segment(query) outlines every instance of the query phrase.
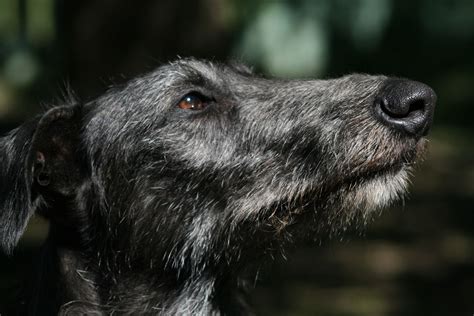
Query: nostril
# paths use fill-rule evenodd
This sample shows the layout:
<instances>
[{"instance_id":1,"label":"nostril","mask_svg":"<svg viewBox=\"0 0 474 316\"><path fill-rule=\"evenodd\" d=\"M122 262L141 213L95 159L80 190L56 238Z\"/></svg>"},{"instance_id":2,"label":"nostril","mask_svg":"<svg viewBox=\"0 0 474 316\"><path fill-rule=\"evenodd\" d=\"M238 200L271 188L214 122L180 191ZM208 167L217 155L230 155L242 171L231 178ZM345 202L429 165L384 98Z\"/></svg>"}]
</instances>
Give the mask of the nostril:
<instances>
[{"instance_id":1,"label":"nostril","mask_svg":"<svg viewBox=\"0 0 474 316\"><path fill-rule=\"evenodd\" d=\"M395 118L401 118L405 117L407 113L405 112L403 108L399 107L395 108L384 98L379 100L378 99L377 103L380 108L384 113L390 117Z\"/></svg>"},{"instance_id":2,"label":"nostril","mask_svg":"<svg viewBox=\"0 0 474 316\"><path fill-rule=\"evenodd\" d=\"M386 99L383 98L377 101L378 105L385 114L395 119L399 119L408 118L414 115L419 115L424 113L426 105L426 102L422 99L417 99L410 102L405 102L398 100L397 104L391 103Z\"/></svg>"},{"instance_id":3,"label":"nostril","mask_svg":"<svg viewBox=\"0 0 474 316\"><path fill-rule=\"evenodd\" d=\"M426 103L424 99L418 99L416 100L415 100L409 104L408 118L412 118L420 116L423 116L425 111L426 105Z\"/></svg>"},{"instance_id":4,"label":"nostril","mask_svg":"<svg viewBox=\"0 0 474 316\"><path fill-rule=\"evenodd\" d=\"M424 112L426 105L424 100L423 99L419 99L410 103L409 108L409 113L414 112Z\"/></svg>"}]
</instances>

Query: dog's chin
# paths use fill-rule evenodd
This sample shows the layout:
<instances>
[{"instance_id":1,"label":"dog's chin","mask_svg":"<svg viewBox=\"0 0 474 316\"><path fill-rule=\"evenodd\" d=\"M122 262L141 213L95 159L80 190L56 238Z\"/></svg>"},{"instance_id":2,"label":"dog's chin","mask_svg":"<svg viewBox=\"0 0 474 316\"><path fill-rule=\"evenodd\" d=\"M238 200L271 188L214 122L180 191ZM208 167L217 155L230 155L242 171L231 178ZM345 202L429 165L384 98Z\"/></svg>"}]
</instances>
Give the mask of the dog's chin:
<instances>
[{"instance_id":1,"label":"dog's chin","mask_svg":"<svg viewBox=\"0 0 474 316\"><path fill-rule=\"evenodd\" d=\"M339 236L351 227L357 230L364 230L367 225L383 210L395 202L402 199L407 190L411 168L409 165L401 165L401 166L384 169L367 175L354 181L349 181L341 185L335 190L328 194L326 201L323 205L323 212L317 212L314 214L318 217L317 226L317 233L332 236Z\"/></svg>"},{"instance_id":2,"label":"dog's chin","mask_svg":"<svg viewBox=\"0 0 474 316\"><path fill-rule=\"evenodd\" d=\"M365 174L359 174L356 179L350 180L343 184L339 189L340 194L341 208L347 210L356 209L368 215L373 212L387 207L398 200L402 199L408 188L410 175L414 164L417 161L422 160L423 156L426 151L427 143L425 139L421 139L415 146L401 153L399 161L386 166L377 168L374 170L367 170Z\"/></svg>"},{"instance_id":3,"label":"dog's chin","mask_svg":"<svg viewBox=\"0 0 474 316\"><path fill-rule=\"evenodd\" d=\"M402 198L406 192L409 182L409 178L411 167L404 165L397 168L390 168L380 171L373 175L367 177L360 181L346 185L342 190L344 192L342 202L341 208L347 210L355 209L360 210L365 214L369 215L375 211L385 208Z\"/></svg>"}]
</instances>

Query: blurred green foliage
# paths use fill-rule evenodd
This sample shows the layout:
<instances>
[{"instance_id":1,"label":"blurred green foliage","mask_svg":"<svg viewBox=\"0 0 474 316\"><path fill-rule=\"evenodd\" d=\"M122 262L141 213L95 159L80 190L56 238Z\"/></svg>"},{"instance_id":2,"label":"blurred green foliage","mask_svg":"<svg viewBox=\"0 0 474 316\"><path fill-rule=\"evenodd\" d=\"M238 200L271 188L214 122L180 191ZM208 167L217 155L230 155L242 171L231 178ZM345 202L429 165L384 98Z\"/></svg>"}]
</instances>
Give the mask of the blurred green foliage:
<instances>
[{"instance_id":1,"label":"blurred green foliage","mask_svg":"<svg viewBox=\"0 0 474 316\"><path fill-rule=\"evenodd\" d=\"M471 315L474 311L474 153L472 118L474 114L474 2L469 0L306 0L283 1L229 0L96 1L90 0L0 0L0 132L4 132L41 109L41 104L59 103L64 90L71 89L84 101L95 96L112 84L121 82L178 56L191 56L221 60L238 59L253 65L257 72L285 77L330 77L352 72L380 73L411 78L428 83L436 90L439 99L429 156L415 175L412 195L403 204L387 212L361 236L355 234L347 238L348 242L331 241L318 247L311 245L289 254L287 263L278 263L262 276L253 299L256 310L265 315L448 315ZM30 265L45 233L45 222L37 219L32 224L15 256L9 259L0 256L0 297L5 298ZM21 23L20 4L24 4L25 19Z\"/></svg>"}]
</instances>

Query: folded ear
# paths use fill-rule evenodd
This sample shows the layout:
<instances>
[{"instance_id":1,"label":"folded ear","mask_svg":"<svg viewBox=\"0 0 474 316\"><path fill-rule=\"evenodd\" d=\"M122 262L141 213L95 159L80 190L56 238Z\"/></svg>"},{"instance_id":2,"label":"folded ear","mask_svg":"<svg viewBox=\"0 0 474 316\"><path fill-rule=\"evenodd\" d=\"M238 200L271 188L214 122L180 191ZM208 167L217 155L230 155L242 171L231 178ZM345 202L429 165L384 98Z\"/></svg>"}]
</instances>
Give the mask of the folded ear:
<instances>
[{"instance_id":1,"label":"folded ear","mask_svg":"<svg viewBox=\"0 0 474 316\"><path fill-rule=\"evenodd\" d=\"M37 125L38 119L25 123L25 124L14 130L8 135L0 140L0 157L1 161L0 170L0 239L2 248L8 253L17 242L21 234L24 230L27 222L31 214L32 205L31 196L31 164L29 160L29 154L34 133Z\"/></svg>"},{"instance_id":2,"label":"folded ear","mask_svg":"<svg viewBox=\"0 0 474 316\"><path fill-rule=\"evenodd\" d=\"M68 194L78 177L78 172L76 150L78 143L82 114L82 106L65 106L51 109L44 114L14 130L5 137L0 138L0 246L8 254L16 244L23 233L30 217L35 212L41 195L44 190L56 191L61 194Z\"/></svg>"}]
</instances>

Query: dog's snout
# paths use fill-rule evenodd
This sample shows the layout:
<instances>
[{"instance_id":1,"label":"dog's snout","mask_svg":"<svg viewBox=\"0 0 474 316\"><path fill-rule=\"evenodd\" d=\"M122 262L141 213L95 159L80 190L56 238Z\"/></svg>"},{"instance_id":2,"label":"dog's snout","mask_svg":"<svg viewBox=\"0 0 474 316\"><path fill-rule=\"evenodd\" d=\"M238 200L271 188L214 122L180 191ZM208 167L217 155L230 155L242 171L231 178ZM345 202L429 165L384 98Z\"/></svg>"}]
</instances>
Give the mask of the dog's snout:
<instances>
[{"instance_id":1,"label":"dog's snout","mask_svg":"<svg viewBox=\"0 0 474 316\"><path fill-rule=\"evenodd\" d=\"M436 93L428 86L419 82L400 79L392 79L387 82L381 90L375 101L375 111L379 119L385 124L402 132L411 136L420 137L426 135L432 123L436 99Z\"/></svg>"}]
</instances>

